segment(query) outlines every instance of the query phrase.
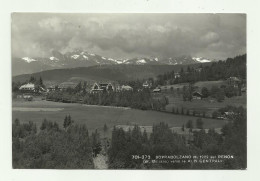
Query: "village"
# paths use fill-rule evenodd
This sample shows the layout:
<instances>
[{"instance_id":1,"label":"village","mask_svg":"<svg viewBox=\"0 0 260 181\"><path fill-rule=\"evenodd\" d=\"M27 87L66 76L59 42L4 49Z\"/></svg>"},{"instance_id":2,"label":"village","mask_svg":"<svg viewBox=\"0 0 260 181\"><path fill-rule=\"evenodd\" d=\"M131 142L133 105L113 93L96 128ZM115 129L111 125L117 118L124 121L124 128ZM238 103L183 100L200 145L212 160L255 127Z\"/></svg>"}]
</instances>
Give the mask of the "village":
<instances>
[{"instance_id":1,"label":"village","mask_svg":"<svg viewBox=\"0 0 260 181\"><path fill-rule=\"evenodd\" d=\"M17 98L23 98L26 100L31 101L34 96L44 96L51 92L58 91L65 91L69 89L75 89L80 83L80 85L83 83L68 82L64 82L57 85L51 85L47 86L43 85L38 85L29 81L28 83L24 84L19 87L19 91L17 91ZM85 81L82 86L84 91L88 93L98 93L111 92L132 91L135 89L129 85L120 85L114 81L113 83L109 82L103 83L105 82L96 82L92 84L87 84ZM142 91L145 89L148 90L152 93L156 93L160 94L172 92L182 92L183 94L183 89L185 86L189 86L189 83L184 83L169 85L157 85L155 88L151 81L146 80L141 84L143 85L134 91ZM244 83L241 87L242 80L237 77L230 77L224 81L222 86L227 85L232 87L236 89L241 92L246 93L246 87ZM191 95L193 100L199 100L203 99L202 87L194 86ZM176 78L180 77L179 73L176 73Z\"/></svg>"},{"instance_id":2,"label":"village","mask_svg":"<svg viewBox=\"0 0 260 181\"><path fill-rule=\"evenodd\" d=\"M64 82L57 85L53 85L45 86L42 79L40 77L40 83L34 80L36 79L31 77L32 82L21 85L15 93L17 100L31 101L36 100L44 100L55 101L54 97L60 92L61 93L71 92L72 94L79 95L78 98L67 98L67 101L63 98L63 102L73 102L102 105L103 104L99 102L87 101L94 98L93 97L83 98L84 94L103 95L111 95L111 93L116 93L114 94L131 92L134 96L136 92L141 93L143 92L150 93L153 100L158 100L158 101L149 103L152 107L147 109L154 109L158 111L163 111L178 114L182 114L203 117L208 117L218 119L225 119L232 113L228 112L217 113L214 107L222 107L218 105L223 104L224 98L230 94L219 95L219 90L223 87L230 87L235 97L246 93L246 87L242 80L237 77L230 77L223 81L211 81L192 83L194 84L186 83L181 83L169 85L154 85L152 80L144 80L137 86L133 84L133 87L127 84L120 84L116 82L95 82L91 84L86 82L81 82L77 83L73 82ZM180 73L174 73L174 79L180 79ZM208 104L207 108L199 107L203 104ZM122 106L132 105L127 104L117 104L116 106ZM158 102L160 103L159 108L157 108ZM73 93L73 90L80 90L78 91ZM93 99L100 99L100 96L95 98ZM111 105L109 103L103 105ZM139 108L138 106L133 108Z\"/></svg>"}]
</instances>

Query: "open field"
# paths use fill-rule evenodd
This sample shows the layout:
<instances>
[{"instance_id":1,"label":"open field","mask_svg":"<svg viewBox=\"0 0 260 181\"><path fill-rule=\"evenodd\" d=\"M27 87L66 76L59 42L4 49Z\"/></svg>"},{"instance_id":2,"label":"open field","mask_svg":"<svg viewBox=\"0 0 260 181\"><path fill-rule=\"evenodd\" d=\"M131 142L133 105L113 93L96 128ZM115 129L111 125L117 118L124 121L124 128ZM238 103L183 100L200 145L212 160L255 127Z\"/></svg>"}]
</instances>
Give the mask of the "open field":
<instances>
[{"instance_id":1,"label":"open field","mask_svg":"<svg viewBox=\"0 0 260 181\"><path fill-rule=\"evenodd\" d=\"M230 98L225 97L225 100L222 102L217 102L217 100L213 98L208 98L200 100L184 101L186 102L183 101L182 92L183 86L188 86L188 83L181 83L179 84L161 86L162 92L163 93L157 94L153 94L154 98L159 98L163 96L164 95L169 98L169 103L166 107L166 111L172 112L173 106L176 110L178 108L179 114L182 108L184 108L184 114L189 109L191 115L194 111L202 113L205 112L207 117L208 116L212 116L212 113L217 109L225 107L229 105L232 106L241 106L245 108L247 107L247 102L246 93L242 93L242 96L237 96ZM218 81L200 81L195 83L194 86L195 87L197 91L201 91L202 88L205 87L209 90L214 86L220 87L222 85L226 85L227 83L226 81L220 80ZM179 93L178 94L177 89L179 89ZM172 88L174 90L171 90L171 86Z\"/></svg>"},{"instance_id":2,"label":"open field","mask_svg":"<svg viewBox=\"0 0 260 181\"><path fill-rule=\"evenodd\" d=\"M227 81L220 80L218 81L199 81L193 84L195 85L192 85L196 88L199 88L196 90L201 91L202 88L205 87L210 90L212 87L213 86L221 87L219 86L228 84L225 82ZM181 91L183 87L183 86L187 86L190 84L186 83L180 83L178 84L177 84L161 86L162 91L166 91L166 92L168 91L169 92L171 88L175 90L175 92L178 87Z\"/></svg>"},{"instance_id":3,"label":"open field","mask_svg":"<svg viewBox=\"0 0 260 181\"><path fill-rule=\"evenodd\" d=\"M189 109L191 115L193 110L199 112L205 112L207 116L211 116L212 112L213 112L218 109L221 108L228 106L228 105L233 106L241 106L245 108L247 107L247 105L246 94L242 94L242 96L238 96L230 98L224 98L226 99L222 102L217 102L216 100L212 101L209 100L211 100L210 98L206 99L198 100L187 101L183 101L183 100L182 96L178 97L167 94L167 96L169 99L169 103L166 107L166 110L171 112L173 107L178 108L180 113L182 107L183 109L184 107L184 113L186 113L186 110Z\"/></svg>"},{"instance_id":4,"label":"open field","mask_svg":"<svg viewBox=\"0 0 260 181\"><path fill-rule=\"evenodd\" d=\"M184 124L189 120L195 121L198 118L190 116L174 115L173 114L154 111L145 111L133 109L125 108L120 108L100 106L91 106L79 104L65 103L52 102L46 101L30 101L32 102L19 101L13 100L13 115L12 120L14 121L17 117L22 123L25 122L32 121L37 124L38 128L39 128L44 118L51 121L55 121L62 127L64 119L66 115L70 114L73 120L77 123L84 124L88 127L89 131L93 131L97 128L101 132L105 123L108 125L110 135L113 126L120 125L132 125L136 124L144 126L151 126L156 123L163 122L167 123L171 127L180 127ZM220 128L225 124L226 120L218 120L207 118L203 118L205 128ZM42 108L52 108L56 111L45 110ZM29 110L33 107L33 111ZM23 108L23 111L18 110ZM39 111L35 111L36 108Z\"/></svg>"}]
</instances>

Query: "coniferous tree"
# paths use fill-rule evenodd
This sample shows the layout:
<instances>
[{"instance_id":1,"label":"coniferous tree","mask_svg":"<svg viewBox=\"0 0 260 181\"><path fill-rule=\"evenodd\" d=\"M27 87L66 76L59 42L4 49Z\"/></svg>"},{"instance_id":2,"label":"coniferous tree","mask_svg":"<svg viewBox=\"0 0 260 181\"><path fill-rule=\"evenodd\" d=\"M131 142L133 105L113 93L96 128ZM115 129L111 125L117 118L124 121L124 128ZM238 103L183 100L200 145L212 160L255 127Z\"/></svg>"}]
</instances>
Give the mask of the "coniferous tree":
<instances>
[{"instance_id":1,"label":"coniferous tree","mask_svg":"<svg viewBox=\"0 0 260 181\"><path fill-rule=\"evenodd\" d=\"M43 86L43 81L41 77L39 79L39 85L42 86Z\"/></svg>"},{"instance_id":2,"label":"coniferous tree","mask_svg":"<svg viewBox=\"0 0 260 181\"><path fill-rule=\"evenodd\" d=\"M185 131L185 127L183 123L182 128L183 133Z\"/></svg>"},{"instance_id":3,"label":"coniferous tree","mask_svg":"<svg viewBox=\"0 0 260 181\"><path fill-rule=\"evenodd\" d=\"M203 129L203 124L204 124L201 118L198 118L196 121L196 127L199 129Z\"/></svg>"},{"instance_id":4,"label":"coniferous tree","mask_svg":"<svg viewBox=\"0 0 260 181\"><path fill-rule=\"evenodd\" d=\"M202 96L203 98L207 98L209 96L209 92L207 88L205 87L203 87L201 91Z\"/></svg>"},{"instance_id":5,"label":"coniferous tree","mask_svg":"<svg viewBox=\"0 0 260 181\"><path fill-rule=\"evenodd\" d=\"M108 130L108 126L107 128L106 122L103 128L103 131L106 133Z\"/></svg>"},{"instance_id":6,"label":"coniferous tree","mask_svg":"<svg viewBox=\"0 0 260 181\"><path fill-rule=\"evenodd\" d=\"M148 143L148 136L146 130L147 129L144 129L143 136L143 143Z\"/></svg>"},{"instance_id":7,"label":"coniferous tree","mask_svg":"<svg viewBox=\"0 0 260 181\"><path fill-rule=\"evenodd\" d=\"M71 125L73 121L72 122L71 117L69 114L67 117L67 114L64 120L63 126L65 129L66 131L67 129L70 125Z\"/></svg>"},{"instance_id":8,"label":"coniferous tree","mask_svg":"<svg viewBox=\"0 0 260 181\"><path fill-rule=\"evenodd\" d=\"M191 133L193 128L193 123L190 119L186 124L186 128L188 128Z\"/></svg>"}]
</instances>

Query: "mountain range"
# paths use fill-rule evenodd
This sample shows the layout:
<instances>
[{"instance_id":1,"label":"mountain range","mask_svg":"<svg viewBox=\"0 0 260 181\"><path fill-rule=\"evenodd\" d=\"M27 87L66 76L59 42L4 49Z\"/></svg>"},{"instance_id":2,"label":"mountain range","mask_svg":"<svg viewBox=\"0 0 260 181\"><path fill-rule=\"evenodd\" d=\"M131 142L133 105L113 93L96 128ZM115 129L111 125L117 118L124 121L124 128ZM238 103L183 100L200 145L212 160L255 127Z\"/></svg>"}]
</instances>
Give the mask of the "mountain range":
<instances>
[{"instance_id":1,"label":"mountain range","mask_svg":"<svg viewBox=\"0 0 260 181\"><path fill-rule=\"evenodd\" d=\"M12 75L14 76L24 74L29 74L43 71L47 70L58 69L74 68L79 67L88 67L98 65L184 65L200 63L206 63L214 61L206 58L200 57L183 56L177 57L163 58L151 57L153 58L141 57L129 59L115 59L106 57L80 50L76 50L71 52L67 52L63 54L58 51L52 51L52 56L44 58L35 57L33 58L29 57L15 58L12 59Z\"/></svg>"}]
</instances>

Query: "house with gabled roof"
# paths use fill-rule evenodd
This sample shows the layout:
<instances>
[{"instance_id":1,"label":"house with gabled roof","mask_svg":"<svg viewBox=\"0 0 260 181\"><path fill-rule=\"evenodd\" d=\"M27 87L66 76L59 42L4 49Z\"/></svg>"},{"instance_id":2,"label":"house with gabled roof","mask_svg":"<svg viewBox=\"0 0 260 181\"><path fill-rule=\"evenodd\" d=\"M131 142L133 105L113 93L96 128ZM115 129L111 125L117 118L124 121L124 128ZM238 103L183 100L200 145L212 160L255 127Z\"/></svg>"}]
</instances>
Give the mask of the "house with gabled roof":
<instances>
[{"instance_id":1,"label":"house with gabled roof","mask_svg":"<svg viewBox=\"0 0 260 181\"><path fill-rule=\"evenodd\" d=\"M153 88L153 92L156 93L160 93L161 92L161 88L157 87L154 89Z\"/></svg>"},{"instance_id":2,"label":"house with gabled roof","mask_svg":"<svg viewBox=\"0 0 260 181\"><path fill-rule=\"evenodd\" d=\"M143 88L151 88L152 87L152 83L148 81L146 81L142 84Z\"/></svg>"},{"instance_id":3,"label":"house with gabled roof","mask_svg":"<svg viewBox=\"0 0 260 181\"><path fill-rule=\"evenodd\" d=\"M116 92L117 91L133 91L133 88L131 86L127 85L125 85L119 86L121 85L117 86Z\"/></svg>"},{"instance_id":4,"label":"house with gabled roof","mask_svg":"<svg viewBox=\"0 0 260 181\"><path fill-rule=\"evenodd\" d=\"M29 83L22 85L19 89L20 91L25 92L36 92L36 88L35 84L31 83Z\"/></svg>"},{"instance_id":5,"label":"house with gabled roof","mask_svg":"<svg viewBox=\"0 0 260 181\"><path fill-rule=\"evenodd\" d=\"M110 83L94 83L92 87L90 92L92 93L97 92L106 92L113 91L115 90L114 86Z\"/></svg>"},{"instance_id":6,"label":"house with gabled roof","mask_svg":"<svg viewBox=\"0 0 260 181\"><path fill-rule=\"evenodd\" d=\"M196 91L197 92L193 92L192 95L192 99L200 99L198 100L202 99L202 94L201 93Z\"/></svg>"},{"instance_id":7,"label":"house with gabled roof","mask_svg":"<svg viewBox=\"0 0 260 181\"><path fill-rule=\"evenodd\" d=\"M45 89L42 87L38 85L38 86L33 83L28 83L26 84L25 84L21 86L20 86L19 90L24 93L40 93L45 92Z\"/></svg>"}]
</instances>

